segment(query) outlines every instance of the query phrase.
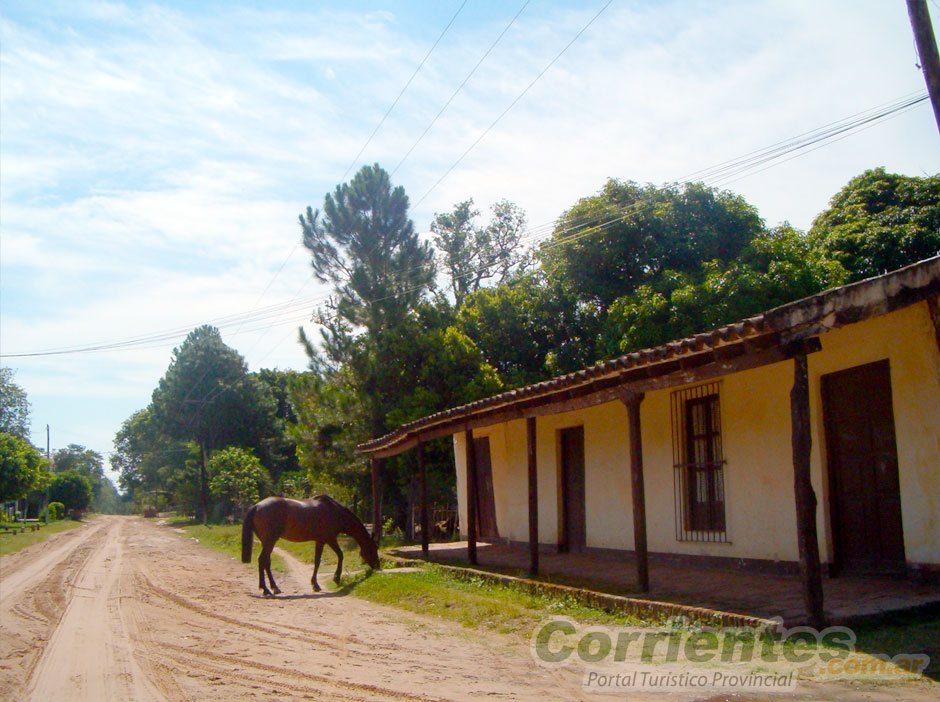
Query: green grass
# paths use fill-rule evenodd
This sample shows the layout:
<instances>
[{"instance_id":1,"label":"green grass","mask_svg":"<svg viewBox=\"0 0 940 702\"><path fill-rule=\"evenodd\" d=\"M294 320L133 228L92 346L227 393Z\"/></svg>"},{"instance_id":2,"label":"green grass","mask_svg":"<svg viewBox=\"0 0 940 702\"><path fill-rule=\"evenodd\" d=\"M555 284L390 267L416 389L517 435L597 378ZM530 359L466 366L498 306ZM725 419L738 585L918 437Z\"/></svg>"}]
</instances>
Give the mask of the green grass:
<instances>
[{"instance_id":1,"label":"green grass","mask_svg":"<svg viewBox=\"0 0 940 702\"><path fill-rule=\"evenodd\" d=\"M241 560L241 525L212 525L194 524L188 520L171 522L170 525L181 529L191 538L203 545L223 553L236 560ZM281 573L286 572L287 568L285 562L277 554L273 554L271 561L272 570ZM256 562L260 547L260 543L256 539L253 548L253 561Z\"/></svg>"},{"instance_id":2,"label":"green grass","mask_svg":"<svg viewBox=\"0 0 940 702\"><path fill-rule=\"evenodd\" d=\"M480 627L514 637L518 640L527 639L539 623L549 616L565 616L584 624L654 628L661 630L696 632L700 629L679 619L647 621L621 613L613 613L581 602L572 597L543 593L533 593L518 587L493 583L480 577L459 577L432 563L415 571L395 572L395 568L376 572L367 571L358 556L356 544L350 539L342 539L340 545L346 555L342 589L357 597L373 602L457 622L468 628ZM870 654L925 653L932 659L926 675L935 679L940 678L940 611L932 611L900 616L880 623L856 628L858 638L857 651ZM237 525L207 526L177 523L190 537L198 539L199 543L224 552L236 559L240 558L241 527ZM313 542L296 543L280 540L277 545L312 566L315 546ZM331 549L325 546L320 566L330 572L337 561ZM285 563L275 555L272 560L272 568L284 573ZM793 642L777 643L775 648L779 653L794 646ZM260 547L256 542L254 552L255 558Z\"/></svg>"},{"instance_id":3,"label":"green grass","mask_svg":"<svg viewBox=\"0 0 940 702\"><path fill-rule=\"evenodd\" d=\"M62 532L81 526L83 522L66 519L54 521L48 525L44 525L37 531L28 529L22 533L12 533L0 534L0 555L8 555L44 540L54 534Z\"/></svg>"},{"instance_id":4,"label":"green grass","mask_svg":"<svg viewBox=\"0 0 940 702\"><path fill-rule=\"evenodd\" d=\"M344 584L354 595L373 602L391 605L411 611L460 622L466 627L482 627L502 633L528 636L539 622L549 615L564 615L579 621L607 625L636 625L641 622L623 614L617 614L583 604L572 598L561 598L540 594L532 594L516 588L491 583L481 578L459 578L436 566L430 565L418 571L396 573L394 569L344 578Z\"/></svg>"},{"instance_id":5,"label":"green grass","mask_svg":"<svg viewBox=\"0 0 940 702\"><path fill-rule=\"evenodd\" d=\"M210 525L194 524L191 520L182 519L169 522L169 526L181 529L190 537L202 544L226 554L233 558L241 560L241 525ZM315 559L315 542L291 542L281 538L276 545L299 560L312 566ZM352 538L340 537L340 547L344 553L344 571L355 571L366 567L358 555L358 546ZM321 573L325 568L330 573L338 560L329 546L325 546L321 559ZM272 556L272 570L283 573L287 571L286 562L275 552ZM261 547L259 541L255 538L252 555L255 562Z\"/></svg>"},{"instance_id":6,"label":"green grass","mask_svg":"<svg viewBox=\"0 0 940 702\"><path fill-rule=\"evenodd\" d=\"M940 607L935 606L924 610L898 614L888 618L875 625L856 627L856 633L858 638L857 649L869 653L883 653L893 657L898 654L927 654L931 660L924 674L936 680L940 680Z\"/></svg>"}]
</instances>

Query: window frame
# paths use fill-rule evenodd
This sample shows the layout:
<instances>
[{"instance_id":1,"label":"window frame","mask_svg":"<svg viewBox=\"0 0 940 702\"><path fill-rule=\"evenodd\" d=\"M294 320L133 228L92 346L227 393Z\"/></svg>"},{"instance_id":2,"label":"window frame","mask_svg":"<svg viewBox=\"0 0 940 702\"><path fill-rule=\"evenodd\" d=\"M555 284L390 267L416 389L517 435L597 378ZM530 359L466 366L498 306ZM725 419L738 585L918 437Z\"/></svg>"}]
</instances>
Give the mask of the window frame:
<instances>
[{"instance_id":1,"label":"window frame","mask_svg":"<svg viewBox=\"0 0 940 702\"><path fill-rule=\"evenodd\" d=\"M722 438L720 381L674 391L671 400L676 540L680 541L728 543L726 511L727 503L725 467Z\"/></svg>"}]
</instances>

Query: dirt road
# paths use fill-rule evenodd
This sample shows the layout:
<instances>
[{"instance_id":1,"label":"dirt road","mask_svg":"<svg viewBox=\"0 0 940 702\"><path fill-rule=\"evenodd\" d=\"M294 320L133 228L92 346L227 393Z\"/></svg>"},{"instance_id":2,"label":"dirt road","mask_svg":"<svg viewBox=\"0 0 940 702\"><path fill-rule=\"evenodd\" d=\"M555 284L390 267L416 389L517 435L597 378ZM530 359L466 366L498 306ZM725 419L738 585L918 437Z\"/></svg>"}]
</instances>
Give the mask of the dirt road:
<instances>
[{"instance_id":1,"label":"dirt road","mask_svg":"<svg viewBox=\"0 0 940 702\"><path fill-rule=\"evenodd\" d=\"M463 627L365 603L352 597L310 593L308 571L279 577L285 595L273 601L256 595L256 571L151 522L135 518L103 517L0 561L0 695L14 700L221 700L246 699L429 700L495 696L512 699L579 696L580 676L573 673L552 674L535 668L525 646L508 648L500 636L472 633Z\"/></svg>"},{"instance_id":2,"label":"dirt road","mask_svg":"<svg viewBox=\"0 0 940 702\"><path fill-rule=\"evenodd\" d=\"M0 698L15 700L239 700L243 699L422 700L497 698L506 699L584 699L579 670L552 671L535 666L525 644L510 645L506 637L466 629L459 625L368 603L349 596L309 592L309 567L296 564L279 582L285 594L274 600L256 595L256 571L151 521L127 517L103 517L0 560ZM846 697L849 688L803 688L796 697L807 699ZM862 690L861 700L896 700L899 690ZM904 689L904 697L931 699L936 688L918 685Z\"/></svg>"}]
</instances>

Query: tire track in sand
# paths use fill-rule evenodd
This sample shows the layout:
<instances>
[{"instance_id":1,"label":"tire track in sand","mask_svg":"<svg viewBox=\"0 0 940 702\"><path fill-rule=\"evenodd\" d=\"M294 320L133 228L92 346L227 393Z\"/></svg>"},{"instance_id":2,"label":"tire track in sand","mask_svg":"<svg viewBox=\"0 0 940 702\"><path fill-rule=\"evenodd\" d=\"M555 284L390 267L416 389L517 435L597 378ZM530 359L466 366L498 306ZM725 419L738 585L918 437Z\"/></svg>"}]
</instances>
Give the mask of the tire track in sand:
<instances>
[{"instance_id":1,"label":"tire track in sand","mask_svg":"<svg viewBox=\"0 0 940 702\"><path fill-rule=\"evenodd\" d=\"M121 537L122 521L107 518L104 537L72 582L66 608L28 683L27 689L28 699L37 701L57 699L80 700L130 699L164 701L167 696L152 683L135 658L132 641L121 613L121 580L124 552Z\"/></svg>"}]
</instances>

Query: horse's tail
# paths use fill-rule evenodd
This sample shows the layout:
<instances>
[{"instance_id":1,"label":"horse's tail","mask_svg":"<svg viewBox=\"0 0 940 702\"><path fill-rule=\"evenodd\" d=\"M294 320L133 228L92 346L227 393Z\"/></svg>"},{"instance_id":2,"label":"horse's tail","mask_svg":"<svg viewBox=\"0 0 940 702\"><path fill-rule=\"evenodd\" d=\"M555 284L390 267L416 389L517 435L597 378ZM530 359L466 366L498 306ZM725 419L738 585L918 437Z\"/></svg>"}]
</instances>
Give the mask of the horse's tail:
<instances>
[{"instance_id":1,"label":"horse's tail","mask_svg":"<svg viewBox=\"0 0 940 702\"><path fill-rule=\"evenodd\" d=\"M256 510L256 506L252 506L247 512L243 523L242 534L242 563L251 563L252 550L254 537L253 530L253 523Z\"/></svg>"}]
</instances>

